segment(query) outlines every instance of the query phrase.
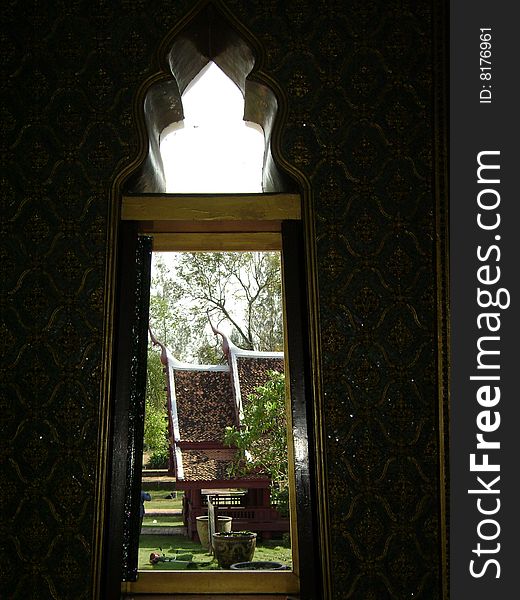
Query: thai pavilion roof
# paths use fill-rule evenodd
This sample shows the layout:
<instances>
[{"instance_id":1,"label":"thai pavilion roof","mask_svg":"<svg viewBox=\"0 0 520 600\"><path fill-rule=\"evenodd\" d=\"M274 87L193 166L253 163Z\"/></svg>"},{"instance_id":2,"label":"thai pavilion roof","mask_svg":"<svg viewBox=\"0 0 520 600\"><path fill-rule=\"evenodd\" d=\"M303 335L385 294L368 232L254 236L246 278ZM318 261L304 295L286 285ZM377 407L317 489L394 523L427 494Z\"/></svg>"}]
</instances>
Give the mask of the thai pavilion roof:
<instances>
[{"instance_id":1,"label":"thai pavilion roof","mask_svg":"<svg viewBox=\"0 0 520 600\"><path fill-rule=\"evenodd\" d=\"M256 386L266 383L268 370L283 371L284 365L283 353L250 351L237 347L224 335L218 332L222 336L227 365L196 365L178 361L168 349L152 335L152 340L162 348L161 360L165 368L167 383L168 405L175 473L178 482L218 482L228 481L230 485L237 485L243 480L229 476L229 468L232 462L234 450L224 445L225 427L239 424L243 405Z\"/></svg>"},{"instance_id":2,"label":"thai pavilion roof","mask_svg":"<svg viewBox=\"0 0 520 600\"><path fill-rule=\"evenodd\" d=\"M229 371L195 369L174 369L174 397L179 423L180 440L186 442L224 442L225 427L236 423L236 412L233 403L229 401L233 396Z\"/></svg>"}]
</instances>

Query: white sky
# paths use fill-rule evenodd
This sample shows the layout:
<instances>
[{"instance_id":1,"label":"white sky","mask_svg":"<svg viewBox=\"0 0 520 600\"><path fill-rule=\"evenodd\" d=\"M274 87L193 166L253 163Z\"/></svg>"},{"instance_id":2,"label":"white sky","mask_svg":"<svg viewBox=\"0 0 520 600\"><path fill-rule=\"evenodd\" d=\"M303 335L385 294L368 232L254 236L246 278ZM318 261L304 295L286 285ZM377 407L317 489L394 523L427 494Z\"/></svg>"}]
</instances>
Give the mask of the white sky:
<instances>
[{"instance_id":1,"label":"white sky","mask_svg":"<svg viewBox=\"0 0 520 600\"><path fill-rule=\"evenodd\" d=\"M243 121L244 99L239 89L214 63L210 63L190 84L182 96L185 119L165 129L161 135L161 152L166 178L166 193L262 193L262 170L264 150L264 137L262 129L256 124Z\"/></svg>"},{"instance_id":2,"label":"white sky","mask_svg":"<svg viewBox=\"0 0 520 600\"><path fill-rule=\"evenodd\" d=\"M160 147L166 179L166 193L262 193L262 170L265 144L263 131L258 125L243 121L244 100L240 90L214 63L209 63L189 85L182 96L183 109L185 117L183 122L174 123L162 132ZM174 271L180 253L168 252L159 256ZM221 327L227 334L231 334L231 326L223 322ZM154 252L152 264L152 274L158 255Z\"/></svg>"}]
</instances>

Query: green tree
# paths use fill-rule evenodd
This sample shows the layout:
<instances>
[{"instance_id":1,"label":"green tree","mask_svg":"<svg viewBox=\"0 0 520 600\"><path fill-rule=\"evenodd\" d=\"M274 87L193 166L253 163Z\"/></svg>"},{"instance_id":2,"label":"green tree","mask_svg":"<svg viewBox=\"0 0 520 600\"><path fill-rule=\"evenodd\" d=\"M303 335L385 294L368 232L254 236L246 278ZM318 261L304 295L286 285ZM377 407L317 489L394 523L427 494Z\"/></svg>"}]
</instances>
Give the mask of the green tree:
<instances>
[{"instance_id":1,"label":"green tree","mask_svg":"<svg viewBox=\"0 0 520 600\"><path fill-rule=\"evenodd\" d=\"M186 326L187 311L182 284L163 259L159 256L155 261L152 275L150 301L150 326L159 340L164 343L178 356L183 356L187 348L191 348L190 328Z\"/></svg>"},{"instance_id":2,"label":"green tree","mask_svg":"<svg viewBox=\"0 0 520 600\"><path fill-rule=\"evenodd\" d=\"M155 407L159 409L165 407L166 401L166 395L164 369L160 359L160 353L150 345L148 349L147 364L147 378L146 399Z\"/></svg>"},{"instance_id":3,"label":"green tree","mask_svg":"<svg viewBox=\"0 0 520 600\"><path fill-rule=\"evenodd\" d=\"M168 448L167 439L167 429L166 412L164 407L158 407L146 400L145 413L144 442L146 449L154 453L162 453Z\"/></svg>"},{"instance_id":4,"label":"green tree","mask_svg":"<svg viewBox=\"0 0 520 600\"><path fill-rule=\"evenodd\" d=\"M171 348L177 358L190 362L204 360L222 362L219 342L212 333L208 321L208 313L217 327L226 321L231 331L231 339L238 345L248 350L277 351L283 350L282 304L281 299L281 272L279 252L192 252L177 254L169 268L163 258L157 257L152 282L150 317L151 326L158 338Z\"/></svg>"},{"instance_id":5,"label":"green tree","mask_svg":"<svg viewBox=\"0 0 520 600\"><path fill-rule=\"evenodd\" d=\"M167 461L167 433L168 429L167 422L166 399L165 381L162 364L160 360L160 354L156 351L149 348L148 353L147 376L147 385L145 405L144 442L145 449L150 452L153 458L151 462L157 462L159 456L162 457L162 462Z\"/></svg>"},{"instance_id":6,"label":"green tree","mask_svg":"<svg viewBox=\"0 0 520 600\"><path fill-rule=\"evenodd\" d=\"M238 449L237 457L232 467L233 474L240 475L246 475L258 472L267 474L271 479L271 487L273 499L280 501L286 501L288 497L288 470L286 408L285 397L285 381L284 374L276 371L270 371L266 383L256 388L245 404L243 417L240 427L226 427L225 443Z\"/></svg>"},{"instance_id":7,"label":"green tree","mask_svg":"<svg viewBox=\"0 0 520 600\"><path fill-rule=\"evenodd\" d=\"M283 349L281 293L281 271L279 254L274 252L246 252L224 253L215 252L211 253L185 253L179 262L178 274L185 297L191 300L193 322L200 328L206 320L206 311L220 323L226 320L232 327L232 339L241 347L252 350L274 351Z\"/></svg>"}]
</instances>

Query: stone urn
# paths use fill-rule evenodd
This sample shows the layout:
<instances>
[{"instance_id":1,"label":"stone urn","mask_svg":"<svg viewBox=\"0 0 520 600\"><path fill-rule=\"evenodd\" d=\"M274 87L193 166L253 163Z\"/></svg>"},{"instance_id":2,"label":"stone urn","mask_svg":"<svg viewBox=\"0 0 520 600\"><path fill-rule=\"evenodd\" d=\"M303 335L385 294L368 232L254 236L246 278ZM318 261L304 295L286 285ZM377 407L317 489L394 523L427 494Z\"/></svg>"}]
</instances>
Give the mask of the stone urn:
<instances>
[{"instance_id":1,"label":"stone urn","mask_svg":"<svg viewBox=\"0 0 520 600\"><path fill-rule=\"evenodd\" d=\"M200 543L205 549L209 549L209 520L208 516L198 516L196 519L197 532ZM226 516L217 516L217 532L231 532L232 517Z\"/></svg>"},{"instance_id":2,"label":"stone urn","mask_svg":"<svg viewBox=\"0 0 520 600\"><path fill-rule=\"evenodd\" d=\"M220 568L229 569L232 564L244 562L252 561L256 547L256 542L257 534L249 531L230 531L232 532L213 533L213 543L214 553Z\"/></svg>"}]
</instances>

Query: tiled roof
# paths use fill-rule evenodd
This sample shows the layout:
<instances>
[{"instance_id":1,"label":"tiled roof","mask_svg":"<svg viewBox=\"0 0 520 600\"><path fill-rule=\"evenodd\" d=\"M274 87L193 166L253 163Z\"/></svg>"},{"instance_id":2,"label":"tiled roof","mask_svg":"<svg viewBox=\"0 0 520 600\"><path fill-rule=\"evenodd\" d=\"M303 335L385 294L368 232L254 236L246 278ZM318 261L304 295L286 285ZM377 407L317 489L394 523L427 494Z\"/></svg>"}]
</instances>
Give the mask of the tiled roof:
<instances>
[{"instance_id":1,"label":"tiled roof","mask_svg":"<svg viewBox=\"0 0 520 600\"><path fill-rule=\"evenodd\" d=\"M223 442L225 427L234 424L236 420L233 396L229 371L181 370L174 370L175 391L180 437L181 441L216 441Z\"/></svg>"},{"instance_id":2,"label":"tiled roof","mask_svg":"<svg viewBox=\"0 0 520 600\"><path fill-rule=\"evenodd\" d=\"M225 460L220 460L217 458L210 458L204 451L190 450L184 450L182 453L185 480L194 481L207 481L227 479L231 478L228 472L228 468L232 462L229 459Z\"/></svg>"},{"instance_id":3,"label":"tiled roof","mask_svg":"<svg viewBox=\"0 0 520 600\"><path fill-rule=\"evenodd\" d=\"M185 476L185 480L190 482L201 481L219 481L226 480L233 484L238 484L241 478L230 475L229 468L232 461L224 455L219 456L215 451L183 450L182 455ZM246 479L264 479L266 475L248 475Z\"/></svg>"},{"instance_id":4,"label":"tiled roof","mask_svg":"<svg viewBox=\"0 0 520 600\"><path fill-rule=\"evenodd\" d=\"M223 335L223 349L228 359L228 366L192 365L178 362L171 354L164 345L153 338L162 348L161 360L165 366L168 379L169 401L175 433L177 476L185 482L235 480L228 474L233 457L233 451L223 444L226 426L238 425L238 417L242 404L257 386L265 384L267 377L267 372L271 370L283 372L284 366L283 354L244 351L233 344ZM196 444L198 449L182 446L183 442ZM246 479L266 478L264 474Z\"/></svg>"},{"instance_id":5,"label":"tiled roof","mask_svg":"<svg viewBox=\"0 0 520 600\"><path fill-rule=\"evenodd\" d=\"M238 373L242 402L245 404L249 395L253 392L255 388L265 383L267 379L267 371L273 371L284 372L284 362L283 358L252 356L237 356L237 363Z\"/></svg>"}]
</instances>

